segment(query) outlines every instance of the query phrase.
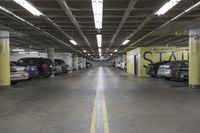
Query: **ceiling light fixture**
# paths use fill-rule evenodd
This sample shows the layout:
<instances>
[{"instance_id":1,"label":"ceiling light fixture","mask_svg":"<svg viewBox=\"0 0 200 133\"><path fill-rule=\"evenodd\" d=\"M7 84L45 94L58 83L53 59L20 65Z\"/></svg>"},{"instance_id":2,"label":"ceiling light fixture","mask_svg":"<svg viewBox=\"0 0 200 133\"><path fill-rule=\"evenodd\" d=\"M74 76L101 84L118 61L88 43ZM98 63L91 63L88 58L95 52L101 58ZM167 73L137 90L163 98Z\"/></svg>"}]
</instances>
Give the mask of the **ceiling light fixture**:
<instances>
[{"instance_id":1,"label":"ceiling light fixture","mask_svg":"<svg viewBox=\"0 0 200 133\"><path fill-rule=\"evenodd\" d=\"M84 50L82 51L85 53L88 51Z\"/></svg>"},{"instance_id":2,"label":"ceiling light fixture","mask_svg":"<svg viewBox=\"0 0 200 133\"><path fill-rule=\"evenodd\" d=\"M155 14L156 15L161 16L159 15L163 15L176 5L182 0L171 0L168 2L159 9Z\"/></svg>"},{"instance_id":3,"label":"ceiling light fixture","mask_svg":"<svg viewBox=\"0 0 200 133\"><path fill-rule=\"evenodd\" d=\"M94 18L95 26L96 29L102 29L103 14L103 0L91 0L92 2L92 6Z\"/></svg>"},{"instance_id":4,"label":"ceiling light fixture","mask_svg":"<svg viewBox=\"0 0 200 133\"><path fill-rule=\"evenodd\" d=\"M87 55L90 56L90 54Z\"/></svg>"},{"instance_id":5,"label":"ceiling light fixture","mask_svg":"<svg viewBox=\"0 0 200 133\"><path fill-rule=\"evenodd\" d=\"M70 41L73 45L77 45L77 42L73 41L75 40L70 40Z\"/></svg>"},{"instance_id":6,"label":"ceiling light fixture","mask_svg":"<svg viewBox=\"0 0 200 133\"><path fill-rule=\"evenodd\" d=\"M102 51L102 49L100 48L98 50L100 54Z\"/></svg>"},{"instance_id":7,"label":"ceiling light fixture","mask_svg":"<svg viewBox=\"0 0 200 133\"><path fill-rule=\"evenodd\" d=\"M114 52L118 52L117 48L116 50L115 48Z\"/></svg>"},{"instance_id":8,"label":"ceiling light fixture","mask_svg":"<svg viewBox=\"0 0 200 133\"><path fill-rule=\"evenodd\" d=\"M124 45L125 45L130 42L130 40L126 40L121 44Z\"/></svg>"},{"instance_id":9,"label":"ceiling light fixture","mask_svg":"<svg viewBox=\"0 0 200 133\"><path fill-rule=\"evenodd\" d=\"M97 44L100 49L102 46L102 35L101 34L97 34L96 36L97 40Z\"/></svg>"},{"instance_id":10,"label":"ceiling light fixture","mask_svg":"<svg viewBox=\"0 0 200 133\"><path fill-rule=\"evenodd\" d=\"M12 0L24 8L31 13L36 16L40 16L43 14L31 4L25 0Z\"/></svg>"},{"instance_id":11,"label":"ceiling light fixture","mask_svg":"<svg viewBox=\"0 0 200 133\"><path fill-rule=\"evenodd\" d=\"M21 54L25 54L27 52L23 51L21 51L17 53Z\"/></svg>"},{"instance_id":12,"label":"ceiling light fixture","mask_svg":"<svg viewBox=\"0 0 200 133\"><path fill-rule=\"evenodd\" d=\"M114 54L111 53L110 55L112 56Z\"/></svg>"},{"instance_id":13,"label":"ceiling light fixture","mask_svg":"<svg viewBox=\"0 0 200 133\"><path fill-rule=\"evenodd\" d=\"M16 52L24 52L26 50L22 49L20 49L16 48L18 49L14 49L11 51Z\"/></svg>"},{"instance_id":14,"label":"ceiling light fixture","mask_svg":"<svg viewBox=\"0 0 200 133\"><path fill-rule=\"evenodd\" d=\"M37 54L39 52L33 51L27 53L31 54Z\"/></svg>"}]
</instances>

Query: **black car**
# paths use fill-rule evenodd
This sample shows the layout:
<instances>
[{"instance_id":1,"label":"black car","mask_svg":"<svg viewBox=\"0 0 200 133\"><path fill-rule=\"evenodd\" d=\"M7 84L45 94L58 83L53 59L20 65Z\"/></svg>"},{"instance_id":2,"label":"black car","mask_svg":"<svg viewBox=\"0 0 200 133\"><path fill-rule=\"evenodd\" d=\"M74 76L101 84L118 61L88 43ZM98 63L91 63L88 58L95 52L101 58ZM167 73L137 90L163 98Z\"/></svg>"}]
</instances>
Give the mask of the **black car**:
<instances>
[{"instance_id":1,"label":"black car","mask_svg":"<svg viewBox=\"0 0 200 133\"><path fill-rule=\"evenodd\" d=\"M45 77L43 78L47 78L50 77L52 73L53 73L55 69L53 63L50 59L46 58L22 58L17 61L19 62L23 62L30 65L34 65L37 66L38 72L39 70L39 75Z\"/></svg>"},{"instance_id":2,"label":"black car","mask_svg":"<svg viewBox=\"0 0 200 133\"><path fill-rule=\"evenodd\" d=\"M61 72L60 73L64 72L62 73L67 73L69 70L69 66L65 64L65 62L63 60L59 59L55 59L55 67L59 70L56 70ZM60 70L60 69L61 69L62 70Z\"/></svg>"},{"instance_id":3,"label":"black car","mask_svg":"<svg viewBox=\"0 0 200 133\"><path fill-rule=\"evenodd\" d=\"M163 65L169 62L170 61L160 61L162 62L157 62L152 64L148 64L147 69L147 74L151 76L152 77L157 77L157 73L160 65Z\"/></svg>"},{"instance_id":4,"label":"black car","mask_svg":"<svg viewBox=\"0 0 200 133\"><path fill-rule=\"evenodd\" d=\"M90 62L86 62L86 68L88 68L92 67L92 64Z\"/></svg>"}]
</instances>

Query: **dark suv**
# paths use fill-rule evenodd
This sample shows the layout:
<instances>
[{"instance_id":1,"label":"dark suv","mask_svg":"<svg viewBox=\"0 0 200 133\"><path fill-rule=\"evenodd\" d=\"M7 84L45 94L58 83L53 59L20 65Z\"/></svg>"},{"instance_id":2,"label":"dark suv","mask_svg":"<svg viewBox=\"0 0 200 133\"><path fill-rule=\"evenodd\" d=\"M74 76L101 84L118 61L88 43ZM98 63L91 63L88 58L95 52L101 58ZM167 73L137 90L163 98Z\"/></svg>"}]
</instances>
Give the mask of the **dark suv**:
<instances>
[{"instance_id":1,"label":"dark suv","mask_svg":"<svg viewBox=\"0 0 200 133\"><path fill-rule=\"evenodd\" d=\"M55 59L55 66L58 72L59 73L63 73L61 72L66 73L69 71L69 66L65 64L65 62L63 60L59 59Z\"/></svg>"},{"instance_id":2,"label":"dark suv","mask_svg":"<svg viewBox=\"0 0 200 133\"><path fill-rule=\"evenodd\" d=\"M39 75L45 77L43 78L47 78L51 76L51 75L54 71L55 70L53 66L54 66L52 61L50 59L46 58L22 58L17 61L22 62L23 62L30 65L34 65L37 66L38 72L39 70Z\"/></svg>"}]
</instances>

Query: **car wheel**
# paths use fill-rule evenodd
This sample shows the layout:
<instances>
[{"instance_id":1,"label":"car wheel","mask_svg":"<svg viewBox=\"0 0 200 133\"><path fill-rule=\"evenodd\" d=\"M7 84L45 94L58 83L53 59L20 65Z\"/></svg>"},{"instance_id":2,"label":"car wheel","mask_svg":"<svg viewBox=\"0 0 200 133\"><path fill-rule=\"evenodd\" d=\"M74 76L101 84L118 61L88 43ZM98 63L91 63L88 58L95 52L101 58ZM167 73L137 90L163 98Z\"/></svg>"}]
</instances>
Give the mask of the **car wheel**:
<instances>
[{"instance_id":1,"label":"car wheel","mask_svg":"<svg viewBox=\"0 0 200 133\"><path fill-rule=\"evenodd\" d=\"M51 72L50 71L47 71L43 72L43 77L45 78L49 78L51 76Z\"/></svg>"}]
</instances>

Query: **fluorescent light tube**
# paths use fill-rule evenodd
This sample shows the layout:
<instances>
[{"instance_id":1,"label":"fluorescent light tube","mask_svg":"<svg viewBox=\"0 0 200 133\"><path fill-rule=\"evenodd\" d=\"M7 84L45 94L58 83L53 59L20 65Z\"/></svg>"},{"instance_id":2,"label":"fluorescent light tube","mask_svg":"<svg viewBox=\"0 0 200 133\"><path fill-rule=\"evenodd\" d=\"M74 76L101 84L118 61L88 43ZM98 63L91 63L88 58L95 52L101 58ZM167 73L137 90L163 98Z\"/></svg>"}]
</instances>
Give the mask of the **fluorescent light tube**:
<instances>
[{"instance_id":1,"label":"fluorescent light tube","mask_svg":"<svg viewBox=\"0 0 200 133\"><path fill-rule=\"evenodd\" d=\"M97 44L100 49L102 46L102 35L101 34L97 34L96 36L97 40Z\"/></svg>"},{"instance_id":2,"label":"fluorescent light tube","mask_svg":"<svg viewBox=\"0 0 200 133\"><path fill-rule=\"evenodd\" d=\"M22 51L17 53L21 54L25 54L27 52Z\"/></svg>"},{"instance_id":3,"label":"fluorescent light tube","mask_svg":"<svg viewBox=\"0 0 200 133\"><path fill-rule=\"evenodd\" d=\"M31 4L25 0L12 0L24 8L31 13L36 16L39 16L43 14Z\"/></svg>"},{"instance_id":4,"label":"fluorescent light tube","mask_svg":"<svg viewBox=\"0 0 200 133\"><path fill-rule=\"evenodd\" d=\"M22 49L14 49L11 51L16 52L24 52L26 50Z\"/></svg>"},{"instance_id":5,"label":"fluorescent light tube","mask_svg":"<svg viewBox=\"0 0 200 133\"><path fill-rule=\"evenodd\" d=\"M92 0L92 6L94 18L95 26L96 29L102 29L103 14L103 0Z\"/></svg>"},{"instance_id":6,"label":"fluorescent light tube","mask_svg":"<svg viewBox=\"0 0 200 133\"><path fill-rule=\"evenodd\" d=\"M117 48L115 51L114 49L114 52L118 52Z\"/></svg>"},{"instance_id":7,"label":"fluorescent light tube","mask_svg":"<svg viewBox=\"0 0 200 133\"><path fill-rule=\"evenodd\" d=\"M27 53L31 54L37 54L39 52L33 51Z\"/></svg>"},{"instance_id":8,"label":"fluorescent light tube","mask_svg":"<svg viewBox=\"0 0 200 133\"><path fill-rule=\"evenodd\" d=\"M71 43L75 45L77 45L77 44L74 40L70 40Z\"/></svg>"},{"instance_id":9,"label":"fluorescent light tube","mask_svg":"<svg viewBox=\"0 0 200 133\"><path fill-rule=\"evenodd\" d=\"M100 48L98 50L100 54L102 51L102 49Z\"/></svg>"},{"instance_id":10,"label":"fluorescent light tube","mask_svg":"<svg viewBox=\"0 0 200 133\"><path fill-rule=\"evenodd\" d=\"M121 44L124 45L125 45L130 42L130 40L126 40Z\"/></svg>"},{"instance_id":11,"label":"fluorescent light tube","mask_svg":"<svg viewBox=\"0 0 200 133\"><path fill-rule=\"evenodd\" d=\"M155 14L159 16L162 15L163 15L176 5L182 0L171 0L168 2L158 10Z\"/></svg>"}]
</instances>

